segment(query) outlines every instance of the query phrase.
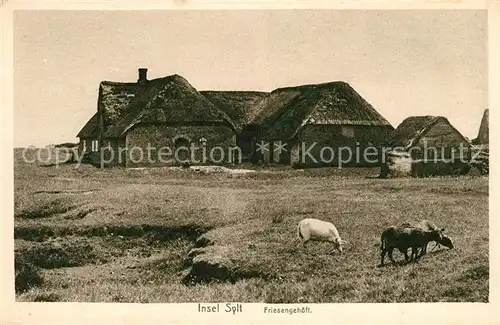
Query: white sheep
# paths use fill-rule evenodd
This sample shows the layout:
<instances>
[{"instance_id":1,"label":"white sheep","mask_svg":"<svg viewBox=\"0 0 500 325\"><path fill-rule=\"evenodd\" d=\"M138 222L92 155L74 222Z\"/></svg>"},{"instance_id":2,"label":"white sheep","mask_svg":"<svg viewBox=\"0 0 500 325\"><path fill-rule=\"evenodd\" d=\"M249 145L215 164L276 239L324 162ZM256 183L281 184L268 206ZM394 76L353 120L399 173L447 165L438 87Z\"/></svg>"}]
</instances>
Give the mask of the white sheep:
<instances>
[{"instance_id":1,"label":"white sheep","mask_svg":"<svg viewBox=\"0 0 500 325\"><path fill-rule=\"evenodd\" d=\"M325 241L332 242L337 250L341 253L343 252L342 245L347 243L346 241L342 240L337 229L332 223L312 218L307 218L300 221L297 228L298 232L298 236L301 241L303 245L310 240Z\"/></svg>"}]
</instances>

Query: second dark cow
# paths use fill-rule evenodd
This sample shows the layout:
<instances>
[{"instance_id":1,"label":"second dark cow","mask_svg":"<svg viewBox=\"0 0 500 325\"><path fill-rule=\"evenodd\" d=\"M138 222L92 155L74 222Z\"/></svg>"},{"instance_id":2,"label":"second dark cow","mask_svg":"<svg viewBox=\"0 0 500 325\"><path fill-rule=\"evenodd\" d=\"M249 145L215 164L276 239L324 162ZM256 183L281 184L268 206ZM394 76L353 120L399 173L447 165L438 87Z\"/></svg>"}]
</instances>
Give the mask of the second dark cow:
<instances>
[{"instance_id":1,"label":"second dark cow","mask_svg":"<svg viewBox=\"0 0 500 325\"><path fill-rule=\"evenodd\" d=\"M425 230L417 227L403 227L389 227L382 232L381 239L381 265L383 265L385 256L387 254L392 262L395 263L393 256L393 250L397 248L402 253L405 255L405 261L412 261L417 262L423 254L426 247L430 241L434 241L438 242L442 241L442 232L444 229ZM409 248L412 248L411 257L409 257L407 252Z\"/></svg>"}]
</instances>

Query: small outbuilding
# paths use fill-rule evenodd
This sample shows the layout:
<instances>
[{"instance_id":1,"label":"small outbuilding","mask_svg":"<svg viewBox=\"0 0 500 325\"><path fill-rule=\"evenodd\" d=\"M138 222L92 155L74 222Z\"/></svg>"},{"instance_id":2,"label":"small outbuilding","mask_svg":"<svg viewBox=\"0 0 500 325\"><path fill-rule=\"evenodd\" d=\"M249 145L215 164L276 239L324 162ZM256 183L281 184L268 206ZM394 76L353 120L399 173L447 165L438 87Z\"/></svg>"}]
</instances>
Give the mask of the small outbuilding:
<instances>
[{"instance_id":1,"label":"small outbuilding","mask_svg":"<svg viewBox=\"0 0 500 325\"><path fill-rule=\"evenodd\" d=\"M420 177L440 175L461 174L467 173L470 168L469 162L471 158L471 143L452 125L447 118L440 116L414 116L406 119L395 129L390 138L385 160L382 164L380 177L409 175Z\"/></svg>"}]
</instances>

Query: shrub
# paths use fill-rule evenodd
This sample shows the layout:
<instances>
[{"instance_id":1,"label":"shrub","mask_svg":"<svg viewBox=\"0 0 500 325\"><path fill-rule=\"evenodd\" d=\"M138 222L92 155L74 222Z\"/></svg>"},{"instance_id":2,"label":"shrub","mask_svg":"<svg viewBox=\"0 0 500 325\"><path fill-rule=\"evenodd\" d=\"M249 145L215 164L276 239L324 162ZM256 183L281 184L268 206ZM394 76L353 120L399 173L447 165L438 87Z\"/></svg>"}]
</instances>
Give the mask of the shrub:
<instances>
[{"instance_id":1,"label":"shrub","mask_svg":"<svg viewBox=\"0 0 500 325\"><path fill-rule=\"evenodd\" d=\"M48 202L35 202L33 207L23 210L15 216L27 219L31 219L44 218L51 217L55 215L65 213L69 211L73 208L70 201L66 199L59 198Z\"/></svg>"},{"instance_id":2,"label":"shrub","mask_svg":"<svg viewBox=\"0 0 500 325\"><path fill-rule=\"evenodd\" d=\"M96 254L94 251L92 246L85 240L73 240L71 241L60 244L46 243L28 248L21 251L19 253L22 258L35 266L47 269L66 267L71 267L84 265L96 260Z\"/></svg>"},{"instance_id":3,"label":"shrub","mask_svg":"<svg viewBox=\"0 0 500 325\"><path fill-rule=\"evenodd\" d=\"M78 143L64 142L66 143L57 144L53 147L58 148L73 148L78 147Z\"/></svg>"},{"instance_id":4,"label":"shrub","mask_svg":"<svg viewBox=\"0 0 500 325\"><path fill-rule=\"evenodd\" d=\"M15 256L15 291L19 293L24 292L35 286L39 286L43 284L43 277L40 273L40 269L38 267L22 258L21 256Z\"/></svg>"}]
</instances>

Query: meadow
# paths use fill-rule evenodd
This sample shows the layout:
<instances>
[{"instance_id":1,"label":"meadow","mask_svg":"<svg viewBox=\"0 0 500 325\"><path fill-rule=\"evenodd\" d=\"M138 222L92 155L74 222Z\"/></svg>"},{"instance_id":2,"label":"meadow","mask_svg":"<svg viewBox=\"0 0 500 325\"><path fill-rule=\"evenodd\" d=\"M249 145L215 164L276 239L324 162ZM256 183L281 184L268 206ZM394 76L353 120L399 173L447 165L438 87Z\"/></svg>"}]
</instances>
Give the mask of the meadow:
<instances>
[{"instance_id":1,"label":"meadow","mask_svg":"<svg viewBox=\"0 0 500 325\"><path fill-rule=\"evenodd\" d=\"M17 301L126 302L266 302L270 303L325 302L487 302L489 284L488 197L488 178L468 176L418 179L404 178L383 180L366 177L377 175L378 170L361 168L296 170L280 167L258 168L255 173L236 175L224 173L202 174L189 171L159 168L130 170L116 168L103 170L87 165L66 165L47 167L22 162L16 150L14 174L14 225ZM454 249L438 248L429 252L417 263L388 263L380 268L380 235L385 227L427 219L446 229L445 233L453 239ZM303 248L297 241L297 222L307 216L334 222L346 244L343 255L335 254L331 244L313 241ZM402 255L395 251L396 260L403 261Z\"/></svg>"}]
</instances>

